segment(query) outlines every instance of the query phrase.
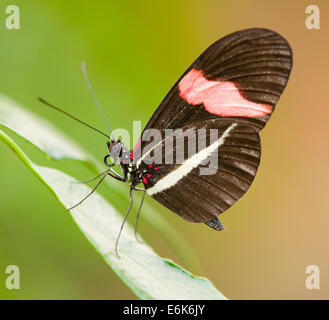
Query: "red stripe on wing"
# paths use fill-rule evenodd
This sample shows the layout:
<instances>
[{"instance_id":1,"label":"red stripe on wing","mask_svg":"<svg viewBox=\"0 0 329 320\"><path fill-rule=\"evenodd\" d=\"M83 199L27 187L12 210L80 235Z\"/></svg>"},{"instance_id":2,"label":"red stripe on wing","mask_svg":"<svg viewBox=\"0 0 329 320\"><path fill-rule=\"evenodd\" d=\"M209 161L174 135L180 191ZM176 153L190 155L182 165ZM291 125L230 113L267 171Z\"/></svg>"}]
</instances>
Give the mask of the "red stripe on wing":
<instances>
[{"instance_id":1,"label":"red stripe on wing","mask_svg":"<svg viewBox=\"0 0 329 320\"><path fill-rule=\"evenodd\" d=\"M229 81L210 81L205 78L201 70L191 69L191 71L185 75L178 85L180 93L180 97L186 100L190 105L198 105L203 104L206 110L210 113L222 116L257 117L261 117L272 112L272 107L269 105L256 103L248 100L243 97L234 83Z\"/></svg>"}]
</instances>

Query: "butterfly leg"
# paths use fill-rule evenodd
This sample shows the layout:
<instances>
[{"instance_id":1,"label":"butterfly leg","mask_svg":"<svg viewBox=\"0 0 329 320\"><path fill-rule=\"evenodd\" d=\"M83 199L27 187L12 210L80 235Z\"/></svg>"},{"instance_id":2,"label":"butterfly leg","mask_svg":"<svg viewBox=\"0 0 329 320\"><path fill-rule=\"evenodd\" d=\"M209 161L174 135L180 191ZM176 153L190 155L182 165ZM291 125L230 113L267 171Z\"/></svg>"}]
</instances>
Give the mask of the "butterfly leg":
<instances>
[{"instance_id":1,"label":"butterfly leg","mask_svg":"<svg viewBox=\"0 0 329 320\"><path fill-rule=\"evenodd\" d=\"M78 203L70 208L66 209L69 211L73 209L78 206L93 194L97 188L103 181L108 174L107 172L106 174L104 174L100 181L99 181L89 194L85 197Z\"/></svg>"},{"instance_id":2,"label":"butterfly leg","mask_svg":"<svg viewBox=\"0 0 329 320\"><path fill-rule=\"evenodd\" d=\"M118 245L121 234L125 223L131 210L133 203L133 188L130 188L130 203L126 213L123 221L121 225L119 233L116 241L115 248L115 252L118 258L120 258L119 254L118 253Z\"/></svg>"},{"instance_id":3,"label":"butterfly leg","mask_svg":"<svg viewBox=\"0 0 329 320\"><path fill-rule=\"evenodd\" d=\"M143 242L139 239L138 238L137 229L140 216L142 206L144 201L146 191L145 189L141 189L139 190L144 192L143 193L141 201L137 214L136 219L135 228L134 232L136 240L140 243L141 243Z\"/></svg>"},{"instance_id":4,"label":"butterfly leg","mask_svg":"<svg viewBox=\"0 0 329 320\"><path fill-rule=\"evenodd\" d=\"M107 174L119 181L123 182L127 182L127 179L126 179L120 175L112 169L110 169L112 168L108 169L108 173Z\"/></svg>"},{"instance_id":5,"label":"butterfly leg","mask_svg":"<svg viewBox=\"0 0 329 320\"><path fill-rule=\"evenodd\" d=\"M85 180L77 181L72 182L74 183L81 184L85 184L91 182L104 175L106 173L110 171L108 169L95 176L91 178Z\"/></svg>"}]
</instances>

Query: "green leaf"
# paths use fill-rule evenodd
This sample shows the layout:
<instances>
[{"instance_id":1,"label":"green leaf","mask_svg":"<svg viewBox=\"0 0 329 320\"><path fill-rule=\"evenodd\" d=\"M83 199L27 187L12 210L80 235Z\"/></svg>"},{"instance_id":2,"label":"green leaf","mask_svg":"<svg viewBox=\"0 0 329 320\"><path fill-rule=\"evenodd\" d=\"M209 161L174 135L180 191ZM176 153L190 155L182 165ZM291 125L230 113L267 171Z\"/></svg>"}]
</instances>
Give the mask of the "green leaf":
<instances>
[{"instance_id":1,"label":"green leaf","mask_svg":"<svg viewBox=\"0 0 329 320\"><path fill-rule=\"evenodd\" d=\"M115 242L122 222L122 216L99 194L95 193L87 202L73 210L71 215L83 233L89 240L104 259L135 294L142 299L226 299L223 295L217 290L209 280L201 277L196 277L173 262L160 257L147 244L137 242L131 227L127 224L124 229L119 245L120 259L114 253ZM44 167L33 163L11 138L0 130L0 137L38 179L48 187L62 204L66 208L76 204L82 197L90 192L90 188L77 182L74 178L56 169ZM53 158L70 158L87 161L87 158L80 149L70 144L63 145L61 138L54 129L45 124L42 133L42 137L33 138L33 144ZM11 108L10 101L0 97L0 122L4 124L3 118L10 119L10 125L6 124L10 129L18 133L27 140L32 141L31 136L35 135L36 127L39 135L39 120L28 114L23 113L34 126L30 124L20 128L19 125L25 123L24 117L16 110ZM10 107L10 112L4 109L7 102ZM57 135L53 139L47 140L50 135ZM18 123L15 122L15 114L18 118ZM60 147L53 145L59 142ZM23 135L27 134L28 138Z\"/></svg>"},{"instance_id":2,"label":"green leaf","mask_svg":"<svg viewBox=\"0 0 329 320\"><path fill-rule=\"evenodd\" d=\"M71 142L66 136L62 134L48 122L40 118L25 110L12 100L0 93L0 124L6 127L20 136L27 141L31 143L47 156L53 159L71 159L75 160L88 161L89 157L78 146Z\"/></svg>"}]
</instances>

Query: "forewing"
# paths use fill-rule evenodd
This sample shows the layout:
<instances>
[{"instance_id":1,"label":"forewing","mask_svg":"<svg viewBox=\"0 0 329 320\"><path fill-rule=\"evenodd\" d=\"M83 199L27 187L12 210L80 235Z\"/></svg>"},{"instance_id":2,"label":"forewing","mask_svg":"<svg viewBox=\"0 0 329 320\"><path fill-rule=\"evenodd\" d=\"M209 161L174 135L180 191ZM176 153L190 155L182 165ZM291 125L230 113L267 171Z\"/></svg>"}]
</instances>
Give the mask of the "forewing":
<instances>
[{"instance_id":1,"label":"forewing","mask_svg":"<svg viewBox=\"0 0 329 320\"><path fill-rule=\"evenodd\" d=\"M254 28L235 32L217 41L204 51L201 55L186 71L176 83L162 102L148 123L145 129L152 128L162 129L167 128L178 128L193 122L220 117L246 117L253 126L258 130L265 125L287 83L292 65L292 51L287 41L280 35L270 30Z\"/></svg>"}]
</instances>

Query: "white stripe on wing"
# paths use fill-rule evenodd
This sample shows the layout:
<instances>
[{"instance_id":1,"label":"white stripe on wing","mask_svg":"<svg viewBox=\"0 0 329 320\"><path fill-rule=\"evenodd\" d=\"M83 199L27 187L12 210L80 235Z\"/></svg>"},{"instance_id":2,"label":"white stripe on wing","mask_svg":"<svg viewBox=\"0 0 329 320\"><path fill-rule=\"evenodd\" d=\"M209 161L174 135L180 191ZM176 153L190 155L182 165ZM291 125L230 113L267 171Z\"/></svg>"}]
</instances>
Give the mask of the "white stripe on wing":
<instances>
[{"instance_id":1,"label":"white stripe on wing","mask_svg":"<svg viewBox=\"0 0 329 320\"><path fill-rule=\"evenodd\" d=\"M197 167L213 153L217 149L224 143L227 136L229 135L230 131L234 129L238 124L234 123L229 127L228 127L217 141L192 156L183 162L181 166L171 172L158 181L153 187L147 189L147 193L151 196L161 192L173 186L185 176L190 173L193 169Z\"/></svg>"}]
</instances>

